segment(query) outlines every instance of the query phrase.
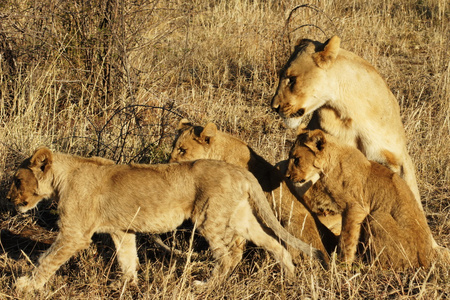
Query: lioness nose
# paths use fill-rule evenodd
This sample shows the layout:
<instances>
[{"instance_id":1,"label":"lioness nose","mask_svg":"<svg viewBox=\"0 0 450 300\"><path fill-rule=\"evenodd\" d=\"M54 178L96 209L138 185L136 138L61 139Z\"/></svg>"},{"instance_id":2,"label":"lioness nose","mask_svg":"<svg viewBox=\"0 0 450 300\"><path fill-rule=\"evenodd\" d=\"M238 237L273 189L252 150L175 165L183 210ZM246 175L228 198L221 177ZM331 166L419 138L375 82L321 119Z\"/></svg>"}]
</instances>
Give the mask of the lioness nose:
<instances>
[{"instance_id":1,"label":"lioness nose","mask_svg":"<svg viewBox=\"0 0 450 300\"><path fill-rule=\"evenodd\" d=\"M278 113L279 111L280 106L279 105L277 99L276 101L276 97L275 95L272 99L271 104L272 110L273 110Z\"/></svg>"}]
</instances>

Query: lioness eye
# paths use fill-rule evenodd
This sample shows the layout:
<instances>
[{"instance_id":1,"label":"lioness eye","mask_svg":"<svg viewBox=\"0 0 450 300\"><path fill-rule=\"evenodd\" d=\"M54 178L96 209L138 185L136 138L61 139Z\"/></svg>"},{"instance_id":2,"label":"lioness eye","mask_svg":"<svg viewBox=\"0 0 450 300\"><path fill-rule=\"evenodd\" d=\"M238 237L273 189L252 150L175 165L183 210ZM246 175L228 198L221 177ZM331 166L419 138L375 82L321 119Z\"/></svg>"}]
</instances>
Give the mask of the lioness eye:
<instances>
[{"instance_id":1,"label":"lioness eye","mask_svg":"<svg viewBox=\"0 0 450 300\"><path fill-rule=\"evenodd\" d=\"M290 77L287 77L287 85L293 86L294 85L296 81L296 77L292 76L288 76Z\"/></svg>"},{"instance_id":2,"label":"lioness eye","mask_svg":"<svg viewBox=\"0 0 450 300\"><path fill-rule=\"evenodd\" d=\"M294 164L298 166L299 164L299 158L295 158L294 160Z\"/></svg>"},{"instance_id":3,"label":"lioness eye","mask_svg":"<svg viewBox=\"0 0 450 300\"><path fill-rule=\"evenodd\" d=\"M178 150L180 154L185 154L186 153L186 149L180 147Z\"/></svg>"}]
</instances>

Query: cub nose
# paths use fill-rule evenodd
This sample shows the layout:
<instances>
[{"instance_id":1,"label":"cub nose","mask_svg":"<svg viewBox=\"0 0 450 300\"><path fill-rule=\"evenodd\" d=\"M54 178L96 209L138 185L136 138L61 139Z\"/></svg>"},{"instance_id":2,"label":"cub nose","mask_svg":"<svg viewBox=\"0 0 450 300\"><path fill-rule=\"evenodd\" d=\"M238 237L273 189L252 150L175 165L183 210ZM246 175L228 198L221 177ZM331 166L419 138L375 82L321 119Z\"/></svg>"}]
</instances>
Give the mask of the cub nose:
<instances>
[{"instance_id":1,"label":"cub nose","mask_svg":"<svg viewBox=\"0 0 450 300\"><path fill-rule=\"evenodd\" d=\"M6 200L9 201L11 201L11 189L6 196Z\"/></svg>"}]
</instances>

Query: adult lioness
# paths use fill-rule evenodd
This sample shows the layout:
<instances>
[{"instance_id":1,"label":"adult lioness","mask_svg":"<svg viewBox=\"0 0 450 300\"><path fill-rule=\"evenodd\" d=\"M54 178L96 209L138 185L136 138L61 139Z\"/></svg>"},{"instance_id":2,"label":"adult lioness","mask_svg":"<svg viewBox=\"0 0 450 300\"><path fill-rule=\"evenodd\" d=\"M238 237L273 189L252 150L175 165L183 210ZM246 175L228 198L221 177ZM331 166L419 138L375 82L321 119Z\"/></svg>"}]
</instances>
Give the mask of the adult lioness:
<instances>
[{"instance_id":1,"label":"adult lioness","mask_svg":"<svg viewBox=\"0 0 450 300\"><path fill-rule=\"evenodd\" d=\"M308 210L292 192L293 188L290 182L285 180L284 176L279 170L253 151L247 144L237 138L218 130L215 124L209 123L204 127L192 125L188 120L184 119L179 122L177 138L172 151L170 161L175 162L186 161L205 158L222 160L232 164L246 168L257 178L265 193L269 204L271 204L281 223L291 234L320 250L325 254L334 250L337 244L337 238L311 214ZM299 251L293 248L288 248L295 261L299 258Z\"/></svg>"},{"instance_id":2,"label":"adult lioness","mask_svg":"<svg viewBox=\"0 0 450 300\"><path fill-rule=\"evenodd\" d=\"M286 175L296 184L301 184L314 176L321 175L319 180L331 197L332 205L343 215L341 235L339 243L340 255L343 261L349 263L353 262L359 240L362 232L364 246L371 248L366 252L383 265L398 268L429 266L436 253L432 246L431 234L425 217L406 182L395 173L384 166L369 160L356 148L337 142L336 138L326 135L320 130L314 130L299 135L289 154L289 163Z\"/></svg>"},{"instance_id":3,"label":"adult lioness","mask_svg":"<svg viewBox=\"0 0 450 300\"><path fill-rule=\"evenodd\" d=\"M95 232L110 233L117 249L117 258L126 280L137 281L137 254L135 242L135 232L161 233L173 230L189 217L203 236L207 239L218 262L212 274L212 283L220 282L240 261L245 240L250 240L271 252L290 276L295 272L291 257L278 241L266 233L253 213L254 208L259 218L282 240L314 257L321 258L320 251L291 236L278 222L272 212L256 179L247 170L219 161L201 160L193 162L159 165L115 165L109 160L90 159L59 153L54 153L45 147L36 151L33 156L23 162L16 173L8 197L22 213L34 208L41 199L54 196L58 199L59 223L60 231L54 243L39 259L39 266L33 270L32 275L19 278L16 284L17 288L23 290L39 289L59 267L77 251L88 247Z\"/></svg>"},{"instance_id":4,"label":"adult lioness","mask_svg":"<svg viewBox=\"0 0 450 300\"><path fill-rule=\"evenodd\" d=\"M304 115L314 113L307 129L321 129L337 138L341 142L356 147L363 152L367 158L385 165L405 179L412 191L420 207L422 208L416 180L414 166L407 151L405 134L400 115L399 106L394 96L383 79L373 66L359 56L340 48L340 39L336 35L324 43L305 39L300 40L288 61L281 71L278 88L272 100L271 106L283 117L287 126L293 128L299 125Z\"/></svg>"}]
</instances>

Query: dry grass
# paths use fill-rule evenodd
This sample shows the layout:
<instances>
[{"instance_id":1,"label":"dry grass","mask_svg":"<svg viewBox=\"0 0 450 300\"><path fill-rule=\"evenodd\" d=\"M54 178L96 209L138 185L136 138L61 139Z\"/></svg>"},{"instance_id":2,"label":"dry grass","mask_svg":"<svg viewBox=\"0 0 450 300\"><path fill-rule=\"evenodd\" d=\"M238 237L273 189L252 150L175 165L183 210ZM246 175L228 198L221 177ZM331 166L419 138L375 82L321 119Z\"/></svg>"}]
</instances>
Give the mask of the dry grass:
<instances>
[{"instance_id":1,"label":"dry grass","mask_svg":"<svg viewBox=\"0 0 450 300\"><path fill-rule=\"evenodd\" d=\"M287 27L285 23L289 13L298 3L291 1L234 0L186 1L66 1L44 0L40 1L8 1L0 3L0 199L4 199L15 167L38 146L46 145L56 150L85 155L101 155L119 162L164 162L170 149L176 125L181 116L202 124L212 120L223 129L245 140L272 163L285 158L294 132L285 129L276 115L269 110L269 103L277 83L277 72L286 59L294 42L301 36L321 40L336 34L342 38L342 47L355 52L376 66L386 79L400 103L411 154L416 165L420 191L429 223L439 244L450 247L450 118L450 51L448 47L450 27L450 5L444 0L387 0L370 2L359 0L311 1L309 6L295 10ZM146 234L139 237L141 268L138 288L114 290L107 285L118 275L112 245L108 237L96 236L92 247L73 258L60 269L37 299L100 299L109 298L138 299L168 298L175 299L321 299L402 298L444 299L450 297L450 277L448 265L438 263L429 270L398 272L360 264L349 270L333 263L329 271L325 271L307 261L298 268L298 278L294 284L285 283L278 267L269 255L259 249L249 248L243 261L224 285L212 291L200 291L190 288L193 278L206 278L211 267L211 256L203 241L197 236L190 245L190 231L184 229L166 237L176 248L200 253L197 258L171 256L158 249ZM12 286L16 277L28 271L55 235L55 204L48 202L28 216L13 215L4 204L1 214L0 299L18 298Z\"/></svg>"}]
</instances>

